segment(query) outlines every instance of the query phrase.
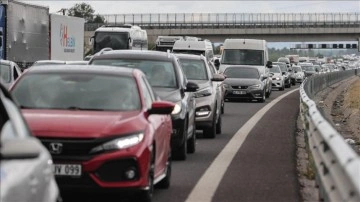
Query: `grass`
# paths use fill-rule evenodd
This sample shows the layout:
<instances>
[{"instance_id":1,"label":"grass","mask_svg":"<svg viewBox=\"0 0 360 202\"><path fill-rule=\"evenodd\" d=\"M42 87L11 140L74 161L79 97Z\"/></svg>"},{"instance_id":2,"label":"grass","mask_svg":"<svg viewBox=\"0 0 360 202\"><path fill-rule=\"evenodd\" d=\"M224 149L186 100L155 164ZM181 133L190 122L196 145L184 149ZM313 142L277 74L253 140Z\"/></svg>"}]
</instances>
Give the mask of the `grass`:
<instances>
[{"instance_id":1,"label":"grass","mask_svg":"<svg viewBox=\"0 0 360 202\"><path fill-rule=\"evenodd\" d=\"M353 83L349 89L346 95L345 100L347 106L352 109L356 109L360 110L360 79L359 79Z\"/></svg>"}]
</instances>

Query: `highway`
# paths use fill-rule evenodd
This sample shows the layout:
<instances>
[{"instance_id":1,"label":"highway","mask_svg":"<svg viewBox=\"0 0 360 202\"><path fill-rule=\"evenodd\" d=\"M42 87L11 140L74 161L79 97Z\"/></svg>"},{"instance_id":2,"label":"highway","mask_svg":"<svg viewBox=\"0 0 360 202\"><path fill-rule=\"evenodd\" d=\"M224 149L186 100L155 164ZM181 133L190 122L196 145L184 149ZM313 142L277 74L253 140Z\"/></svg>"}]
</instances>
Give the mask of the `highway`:
<instances>
[{"instance_id":1,"label":"highway","mask_svg":"<svg viewBox=\"0 0 360 202\"><path fill-rule=\"evenodd\" d=\"M222 118L222 134L217 135L215 139L203 139L201 132L198 133L197 150L194 154L188 155L187 161L173 161L171 185L168 190L154 189L153 202L211 202L239 202L273 202L288 201L295 202L300 201L300 187L297 179L295 154L296 146L295 139L296 121L299 111L299 93L298 84L282 91L273 90L270 97L265 103L249 102L225 102L225 112ZM107 202L119 201L119 196L113 195L102 195L86 197L85 201L96 201ZM78 197L71 195L72 201L80 201ZM128 201L130 200L121 198L120 201ZM85 195L81 195L82 202Z\"/></svg>"}]
</instances>

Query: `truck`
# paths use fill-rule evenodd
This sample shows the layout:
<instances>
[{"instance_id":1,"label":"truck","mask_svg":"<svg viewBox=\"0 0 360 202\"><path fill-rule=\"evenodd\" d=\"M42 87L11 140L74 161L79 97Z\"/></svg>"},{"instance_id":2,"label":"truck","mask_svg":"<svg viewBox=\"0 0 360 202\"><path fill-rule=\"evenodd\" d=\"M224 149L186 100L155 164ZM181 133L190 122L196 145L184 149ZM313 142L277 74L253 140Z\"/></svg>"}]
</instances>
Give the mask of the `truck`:
<instances>
[{"instance_id":1,"label":"truck","mask_svg":"<svg viewBox=\"0 0 360 202\"><path fill-rule=\"evenodd\" d=\"M148 39L146 30L140 29L142 28L138 26L134 26L130 24L125 24L123 25L104 25L100 27L95 30L95 34L90 38L90 42L93 46L93 54L95 54L106 48L110 48L113 50L129 49L140 50L148 50Z\"/></svg>"},{"instance_id":2,"label":"truck","mask_svg":"<svg viewBox=\"0 0 360 202\"><path fill-rule=\"evenodd\" d=\"M54 14L49 14L49 8L42 6L11 0L2 0L0 7L0 59L12 61L16 63L23 69L29 67L35 62L41 60L83 60L84 50L84 19L80 18L65 16Z\"/></svg>"},{"instance_id":3,"label":"truck","mask_svg":"<svg viewBox=\"0 0 360 202\"><path fill-rule=\"evenodd\" d=\"M156 45L155 50L160 51L164 51L166 52L168 50L172 51L174 45L176 41L181 40L179 41L183 41L184 39L184 37L180 36L158 36L156 41Z\"/></svg>"},{"instance_id":4,"label":"truck","mask_svg":"<svg viewBox=\"0 0 360 202\"><path fill-rule=\"evenodd\" d=\"M23 68L27 67L37 60L44 60L50 58L49 47L49 8L41 6L34 5L13 0L2 0L0 7L0 53L1 59L15 62Z\"/></svg>"},{"instance_id":5,"label":"truck","mask_svg":"<svg viewBox=\"0 0 360 202\"><path fill-rule=\"evenodd\" d=\"M299 55L287 55L284 57L289 58L290 62L291 67L293 65L295 65L299 63L299 57L300 59Z\"/></svg>"}]
</instances>

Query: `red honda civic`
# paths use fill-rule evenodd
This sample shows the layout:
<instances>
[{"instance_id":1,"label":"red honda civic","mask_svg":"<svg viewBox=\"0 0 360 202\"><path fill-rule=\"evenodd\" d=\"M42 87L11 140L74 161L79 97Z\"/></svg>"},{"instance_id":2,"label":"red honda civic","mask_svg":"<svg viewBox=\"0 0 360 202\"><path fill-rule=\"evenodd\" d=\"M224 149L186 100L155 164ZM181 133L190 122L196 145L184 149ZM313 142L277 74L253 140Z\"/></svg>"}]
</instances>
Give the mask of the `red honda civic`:
<instances>
[{"instance_id":1,"label":"red honda civic","mask_svg":"<svg viewBox=\"0 0 360 202\"><path fill-rule=\"evenodd\" d=\"M38 137L51 153L54 161L54 172L58 184L61 191L117 191L126 190L126 192L136 191L139 201L150 201L152 196L154 184L166 189L170 186L171 164L171 153L170 142L172 127L170 115L174 107L172 103L158 100L145 76L140 70L127 68L99 66L56 66L32 67L22 75L12 87L10 91L20 106L33 134Z\"/></svg>"}]
</instances>

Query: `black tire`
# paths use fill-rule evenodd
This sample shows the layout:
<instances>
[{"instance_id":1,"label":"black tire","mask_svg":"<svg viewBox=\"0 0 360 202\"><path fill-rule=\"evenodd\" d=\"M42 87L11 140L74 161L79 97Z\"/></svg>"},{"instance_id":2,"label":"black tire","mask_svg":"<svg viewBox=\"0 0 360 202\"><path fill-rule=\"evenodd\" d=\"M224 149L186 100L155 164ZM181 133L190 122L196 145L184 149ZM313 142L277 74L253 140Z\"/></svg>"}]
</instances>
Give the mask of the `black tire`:
<instances>
[{"instance_id":1,"label":"black tire","mask_svg":"<svg viewBox=\"0 0 360 202\"><path fill-rule=\"evenodd\" d=\"M224 114L224 106L225 104L223 100L221 107L221 114Z\"/></svg>"},{"instance_id":2,"label":"black tire","mask_svg":"<svg viewBox=\"0 0 360 202\"><path fill-rule=\"evenodd\" d=\"M285 87L285 86L284 82L281 88L279 88L280 91L284 91Z\"/></svg>"},{"instance_id":3,"label":"black tire","mask_svg":"<svg viewBox=\"0 0 360 202\"><path fill-rule=\"evenodd\" d=\"M213 121L210 127L204 129L203 132L203 136L206 138L211 138L211 139L215 138L216 134L216 124L217 126L215 119L216 121L216 115L213 116Z\"/></svg>"},{"instance_id":4,"label":"black tire","mask_svg":"<svg viewBox=\"0 0 360 202\"><path fill-rule=\"evenodd\" d=\"M216 125L216 134L221 134L222 130L222 119L220 114L217 122Z\"/></svg>"},{"instance_id":5,"label":"black tire","mask_svg":"<svg viewBox=\"0 0 360 202\"><path fill-rule=\"evenodd\" d=\"M148 180L148 189L140 192L136 201L143 202L151 202L152 200L153 193L154 189L154 179L155 161L155 157L153 152L152 154L150 166Z\"/></svg>"},{"instance_id":6,"label":"black tire","mask_svg":"<svg viewBox=\"0 0 360 202\"><path fill-rule=\"evenodd\" d=\"M265 89L265 98L269 98L271 93L270 90L269 88L267 93Z\"/></svg>"},{"instance_id":7,"label":"black tire","mask_svg":"<svg viewBox=\"0 0 360 202\"><path fill-rule=\"evenodd\" d=\"M183 134L184 140L183 145L182 145L175 150L173 151L172 155L175 160L186 160L187 154L187 134L188 124L188 120L186 120L184 126L183 130Z\"/></svg>"},{"instance_id":8,"label":"black tire","mask_svg":"<svg viewBox=\"0 0 360 202\"><path fill-rule=\"evenodd\" d=\"M194 121L194 126L192 136L191 138L187 140L187 153L195 153L196 149L196 135L195 120Z\"/></svg>"},{"instance_id":9,"label":"black tire","mask_svg":"<svg viewBox=\"0 0 360 202\"><path fill-rule=\"evenodd\" d=\"M171 173L172 167L171 152L169 152L168 161L167 159L166 166L166 174L165 178L161 180L157 185L156 183L156 188L164 189L168 189L170 187L171 181Z\"/></svg>"},{"instance_id":10,"label":"black tire","mask_svg":"<svg viewBox=\"0 0 360 202\"><path fill-rule=\"evenodd\" d=\"M265 102L266 98L266 94L265 90L264 90L262 98L258 99L258 102L263 103Z\"/></svg>"}]
</instances>

